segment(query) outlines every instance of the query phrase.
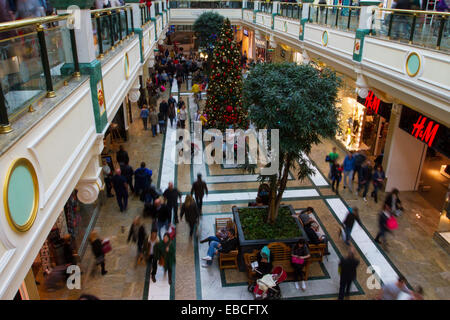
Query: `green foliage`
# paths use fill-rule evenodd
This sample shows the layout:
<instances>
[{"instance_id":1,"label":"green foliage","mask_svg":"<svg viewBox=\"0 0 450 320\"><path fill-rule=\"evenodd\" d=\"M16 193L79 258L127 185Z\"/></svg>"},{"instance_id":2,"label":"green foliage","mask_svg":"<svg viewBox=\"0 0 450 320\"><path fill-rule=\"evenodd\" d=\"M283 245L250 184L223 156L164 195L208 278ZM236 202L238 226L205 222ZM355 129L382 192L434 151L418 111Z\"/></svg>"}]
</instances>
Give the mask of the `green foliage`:
<instances>
[{"instance_id":1,"label":"green foliage","mask_svg":"<svg viewBox=\"0 0 450 320\"><path fill-rule=\"evenodd\" d=\"M215 39L214 35L217 36L221 29L224 19L224 17L216 12L208 11L202 14L198 17L194 23L193 28L194 31L198 37L200 46L207 48L213 47L215 43Z\"/></svg>"},{"instance_id":2,"label":"green foliage","mask_svg":"<svg viewBox=\"0 0 450 320\"><path fill-rule=\"evenodd\" d=\"M269 224L265 222L267 215L267 208L239 208L239 215L245 239L248 240L254 240L265 239L270 240L294 238L303 236L290 211L288 207L281 207L274 224Z\"/></svg>"},{"instance_id":3,"label":"green foliage","mask_svg":"<svg viewBox=\"0 0 450 320\"><path fill-rule=\"evenodd\" d=\"M212 54L211 63L210 78L208 87L207 98L205 109L207 116L207 127L218 129L223 131L228 127L246 129L248 126L246 110L242 106L242 67L240 61L240 53L234 40L234 34L228 19L226 19L221 29Z\"/></svg>"}]
</instances>

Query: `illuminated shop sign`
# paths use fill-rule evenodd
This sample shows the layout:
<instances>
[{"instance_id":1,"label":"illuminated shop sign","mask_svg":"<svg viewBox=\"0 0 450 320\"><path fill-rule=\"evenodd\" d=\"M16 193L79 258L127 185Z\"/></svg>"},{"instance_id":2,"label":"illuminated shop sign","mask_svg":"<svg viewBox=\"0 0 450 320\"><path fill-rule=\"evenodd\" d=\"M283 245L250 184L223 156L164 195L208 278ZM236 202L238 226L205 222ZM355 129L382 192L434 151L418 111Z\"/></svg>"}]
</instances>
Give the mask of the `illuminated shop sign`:
<instances>
[{"instance_id":1,"label":"illuminated shop sign","mask_svg":"<svg viewBox=\"0 0 450 320\"><path fill-rule=\"evenodd\" d=\"M266 47L266 42L265 40L255 39L256 46L264 48Z\"/></svg>"},{"instance_id":2,"label":"illuminated shop sign","mask_svg":"<svg viewBox=\"0 0 450 320\"><path fill-rule=\"evenodd\" d=\"M450 157L450 132L449 128L430 118L403 105L399 127L407 132L419 140L448 157Z\"/></svg>"},{"instance_id":3,"label":"illuminated shop sign","mask_svg":"<svg viewBox=\"0 0 450 320\"><path fill-rule=\"evenodd\" d=\"M358 96L357 101L366 107L368 114L372 113L373 114L377 114L389 121L392 107L392 103L387 103L381 100L375 95L373 91L369 91L368 96L364 99Z\"/></svg>"}]
</instances>

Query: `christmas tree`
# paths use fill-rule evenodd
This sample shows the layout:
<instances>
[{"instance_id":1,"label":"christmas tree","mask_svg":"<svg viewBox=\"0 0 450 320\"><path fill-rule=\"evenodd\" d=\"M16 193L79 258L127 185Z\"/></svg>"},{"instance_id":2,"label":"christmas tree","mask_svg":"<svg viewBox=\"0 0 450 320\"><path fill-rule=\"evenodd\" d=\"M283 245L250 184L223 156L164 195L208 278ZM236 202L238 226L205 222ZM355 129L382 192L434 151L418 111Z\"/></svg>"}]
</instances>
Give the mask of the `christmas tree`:
<instances>
[{"instance_id":1,"label":"christmas tree","mask_svg":"<svg viewBox=\"0 0 450 320\"><path fill-rule=\"evenodd\" d=\"M230 21L226 19L222 27L214 48L211 66L211 71L207 94L207 100L205 110L207 117L207 128L215 128L224 131L228 128L239 129L247 129L248 125L247 114L242 105L242 74L241 55L233 39L234 36L231 28Z\"/></svg>"}]
</instances>

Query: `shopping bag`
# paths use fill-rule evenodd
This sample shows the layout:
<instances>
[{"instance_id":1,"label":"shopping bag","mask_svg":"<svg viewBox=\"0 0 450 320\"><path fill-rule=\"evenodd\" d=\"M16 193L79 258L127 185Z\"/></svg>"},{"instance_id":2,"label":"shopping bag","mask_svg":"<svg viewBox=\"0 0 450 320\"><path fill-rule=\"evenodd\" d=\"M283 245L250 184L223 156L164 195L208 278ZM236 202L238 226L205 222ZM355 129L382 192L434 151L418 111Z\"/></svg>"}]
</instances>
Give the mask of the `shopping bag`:
<instances>
[{"instance_id":1,"label":"shopping bag","mask_svg":"<svg viewBox=\"0 0 450 320\"><path fill-rule=\"evenodd\" d=\"M105 254L109 253L112 249L111 244L109 239L104 239L102 242L102 250L104 254Z\"/></svg>"},{"instance_id":2,"label":"shopping bag","mask_svg":"<svg viewBox=\"0 0 450 320\"><path fill-rule=\"evenodd\" d=\"M388 229L390 230L394 230L398 228L398 223L395 217L393 216L389 217L386 223Z\"/></svg>"}]
</instances>

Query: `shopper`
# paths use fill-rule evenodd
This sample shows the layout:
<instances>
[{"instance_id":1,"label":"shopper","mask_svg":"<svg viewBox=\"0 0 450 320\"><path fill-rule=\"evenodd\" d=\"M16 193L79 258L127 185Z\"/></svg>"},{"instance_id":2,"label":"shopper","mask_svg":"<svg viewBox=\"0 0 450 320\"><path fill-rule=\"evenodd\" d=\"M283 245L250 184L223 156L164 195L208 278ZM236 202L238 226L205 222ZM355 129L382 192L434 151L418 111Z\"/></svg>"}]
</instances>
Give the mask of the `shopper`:
<instances>
[{"instance_id":1,"label":"shopper","mask_svg":"<svg viewBox=\"0 0 450 320\"><path fill-rule=\"evenodd\" d=\"M103 251L103 246L102 241L98 236L97 232L94 230L90 235L90 240L92 251L95 257L95 261L97 266L100 265L101 267L101 275L105 275L107 272L105 268L105 255Z\"/></svg>"},{"instance_id":2,"label":"shopper","mask_svg":"<svg viewBox=\"0 0 450 320\"><path fill-rule=\"evenodd\" d=\"M127 183L130 188L131 192L135 193L134 192L133 178L134 172L133 168L127 163L120 165L121 173L126 179Z\"/></svg>"},{"instance_id":3,"label":"shopper","mask_svg":"<svg viewBox=\"0 0 450 320\"><path fill-rule=\"evenodd\" d=\"M196 226L197 226L199 219L199 214L197 206L193 199L191 195L186 195L185 201L181 207L180 218L180 222L185 214L186 220L189 225L190 231L190 238L192 238Z\"/></svg>"},{"instance_id":4,"label":"shopper","mask_svg":"<svg viewBox=\"0 0 450 320\"><path fill-rule=\"evenodd\" d=\"M195 200L200 213L202 212L202 208L203 198L205 194L208 195L208 189L206 183L202 180L202 176L201 173L197 173L197 179L193 184L191 190L191 197L194 193L195 195Z\"/></svg>"},{"instance_id":5,"label":"shopper","mask_svg":"<svg viewBox=\"0 0 450 320\"><path fill-rule=\"evenodd\" d=\"M158 233L156 228L152 228L151 233L147 238L145 242L144 243L144 249L143 247L144 256L147 257L147 262L151 267L151 272L152 282L156 282L157 264L156 253L155 255L157 245L159 242L158 237Z\"/></svg>"},{"instance_id":6,"label":"shopper","mask_svg":"<svg viewBox=\"0 0 450 320\"><path fill-rule=\"evenodd\" d=\"M158 263L164 267L165 274L168 270L168 282L171 286L172 271L175 264L175 247L174 243L170 239L169 233L164 233L163 240L159 242L156 246L156 259L160 262Z\"/></svg>"},{"instance_id":7,"label":"shopper","mask_svg":"<svg viewBox=\"0 0 450 320\"><path fill-rule=\"evenodd\" d=\"M152 170L146 168L146 166L145 162L141 162L140 167L141 168L136 169L135 174L134 172L135 180L134 188L136 196L141 196L142 193L150 187L152 174Z\"/></svg>"},{"instance_id":8,"label":"shopper","mask_svg":"<svg viewBox=\"0 0 450 320\"><path fill-rule=\"evenodd\" d=\"M367 202L367 198L366 198L369 187L372 180L372 168L371 163L368 159L362 166L359 171L360 171L358 175L358 188L357 192L359 193L362 188L363 192L362 196L364 201Z\"/></svg>"},{"instance_id":9,"label":"shopper","mask_svg":"<svg viewBox=\"0 0 450 320\"><path fill-rule=\"evenodd\" d=\"M385 174L381 165L377 166L379 167L376 167L375 171L372 177L372 180L374 188L373 192L371 194L375 201L375 203L377 203L378 197L378 191L381 187L382 188L385 177Z\"/></svg>"},{"instance_id":10,"label":"shopper","mask_svg":"<svg viewBox=\"0 0 450 320\"><path fill-rule=\"evenodd\" d=\"M121 175L121 171L120 169L116 169L115 174L112 179L112 183L120 210L122 212L127 209L128 197L128 188L127 181L125 177Z\"/></svg>"},{"instance_id":11,"label":"shopper","mask_svg":"<svg viewBox=\"0 0 450 320\"><path fill-rule=\"evenodd\" d=\"M169 182L168 187L164 192L163 195L166 200L167 206L171 218L173 214L175 224L179 223L178 222L178 200L179 200L181 204L181 194L178 189L174 187L173 182Z\"/></svg>"},{"instance_id":12,"label":"shopper","mask_svg":"<svg viewBox=\"0 0 450 320\"><path fill-rule=\"evenodd\" d=\"M401 275L399 275L398 279L396 282L392 283L383 283L380 294L376 297L380 300L397 300L399 295L403 292L409 294L412 292L408 289L406 284L407 282L405 277Z\"/></svg>"},{"instance_id":13,"label":"shopper","mask_svg":"<svg viewBox=\"0 0 450 320\"><path fill-rule=\"evenodd\" d=\"M138 263L142 260L143 260L143 248L146 237L146 233L144 225L142 224L140 216L136 216L131 226L130 227L127 240L127 244L131 239L137 246L137 252L135 266L136 267Z\"/></svg>"},{"instance_id":14,"label":"shopper","mask_svg":"<svg viewBox=\"0 0 450 320\"><path fill-rule=\"evenodd\" d=\"M229 230L227 233L227 237L219 242L214 240L209 243L208 251L206 256L202 258L207 263L201 266L206 268L212 265L213 259L216 254L224 253L228 253L233 250L237 250L238 243L234 230Z\"/></svg>"},{"instance_id":15,"label":"shopper","mask_svg":"<svg viewBox=\"0 0 450 320\"><path fill-rule=\"evenodd\" d=\"M302 290L306 290L306 284L304 280L305 275L304 270L306 263L306 259L310 258L310 254L308 246L305 239L301 238L294 246L291 253L291 263L294 269L295 275L295 285L297 290L301 289L300 288L299 281L301 281L301 286Z\"/></svg>"},{"instance_id":16,"label":"shopper","mask_svg":"<svg viewBox=\"0 0 450 320\"><path fill-rule=\"evenodd\" d=\"M349 210L345 219L343 223L345 242L348 245L350 245L350 240L351 234L354 224L355 220L356 221L361 225L362 224L360 220L359 213L359 209L356 207L352 207L354 208L349 208Z\"/></svg>"},{"instance_id":17,"label":"shopper","mask_svg":"<svg viewBox=\"0 0 450 320\"><path fill-rule=\"evenodd\" d=\"M77 255L74 248L71 235L70 234L66 234L63 238L64 243L63 245L63 249L64 257L66 265L76 265L77 263L76 259Z\"/></svg>"},{"instance_id":18,"label":"shopper","mask_svg":"<svg viewBox=\"0 0 450 320\"><path fill-rule=\"evenodd\" d=\"M154 138L157 134L158 116L158 114L154 108L152 108L149 116L150 118L151 129L152 131L152 135Z\"/></svg>"},{"instance_id":19,"label":"shopper","mask_svg":"<svg viewBox=\"0 0 450 320\"><path fill-rule=\"evenodd\" d=\"M388 227L388 219L390 219L392 215L391 214L387 205L386 206L385 204L383 209L379 214L378 221L379 231L374 241L380 244L381 244L380 238L383 238L383 243L386 248L387 243L386 240L386 233L391 231Z\"/></svg>"},{"instance_id":20,"label":"shopper","mask_svg":"<svg viewBox=\"0 0 450 320\"><path fill-rule=\"evenodd\" d=\"M110 167L105 159L103 159L102 164L103 162L102 170L107 193L107 197L113 197L111 190L112 190L112 181L111 183L112 175L111 169Z\"/></svg>"},{"instance_id":21,"label":"shopper","mask_svg":"<svg viewBox=\"0 0 450 320\"><path fill-rule=\"evenodd\" d=\"M119 146L119 150L116 154L116 159L117 161L120 165L129 163L129 158L128 154L124 149L123 145L121 145Z\"/></svg>"},{"instance_id":22,"label":"shopper","mask_svg":"<svg viewBox=\"0 0 450 320\"><path fill-rule=\"evenodd\" d=\"M359 264L359 260L355 256L354 248L350 246L348 254L346 258L341 258L339 265L340 273L340 284L339 291L338 300L343 300L344 298L349 296L351 286L352 282L356 280L357 274L357 268Z\"/></svg>"},{"instance_id":23,"label":"shopper","mask_svg":"<svg viewBox=\"0 0 450 320\"><path fill-rule=\"evenodd\" d=\"M340 181L341 181L343 168L338 164L336 160L335 159L332 163L331 170L332 190L334 192L336 192L336 194L340 194L338 190Z\"/></svg>"},{"instance_id":24,"label":"shopper","mask_svg":"<svg viewBox=\"0 0 450 320\"><path fill-rule=\"evenodd\" d=\"M144 131L145 130L147 130L147 124L149 115L149 111L147 107L148 106L144 104L142 109L140 113L140 116L143 122Z\"/></svg>"},{"instance_id":25,"label":"shopper","mask_svg":"<svg viewBox=\"0 0 450 320\"><path fill-rule=\"evenodd\" d=\"M339 158L339 156L336 150L337 150L336 147L333 147L332 150L333 151L329 153L326 158L329 163L330 169L330 171L328 175L329 178L332 179L332 173L331 171L333 163Z\"/></svg>"},{"instance_id":26,"label":"shopper","mask_svg":"<svg viewBox=\"0 0 450 320\"><path fill-rule=\"evenodd\" d=\"M158 234L161 240L161 230L164 226L166 231L167 230L168 230L170 219L170 213L166 205L162 203L161 198L157 198L156 200L155 198L152 208L152 215L154 219L156 219L157 228L158 230Z\"/></svg>"},{"instance_id":27,"label":"shopper","mask_svg":"<svg viewBox=\"0 0 450 320\"><path fill-rule=\"evenodd\" d=\"M351 193L352 191L352 181L353 173L355 169L355 159L353 156L352 152L349 152L347 156L345 158L343 164L344 184L343 188L345 189L347 186L349 189Z\"/></svg>"},{"instance_id":28,"label":"shopper","mask_svg":"<svg viewBox=\"0 0 450 320\"><path fill-rule=\"evenodd\" d=\"M352 177L352 181L354 181L355 175L358 174L358 179L359 181L360 170L362 166L365 162L367 158L363 151L357 151L353 156L353 157L355 160L355 168Z\"/></svg>"},{"instance_id":29,"label":"shopper","mask_svg":"<svg viewBox=\"0 0 450 320\"><path fill-rule=\"evenodd\" d=\"M186 107L184 104L180 110L179 115L180 123L180 127L183 129L185 129L185 123L187 116Z\"/></svg>"},{"instance_id":30,"label":"shopper","mask_svg":"<svg viewBox=\"0 0 450 320\"><path fill-rule=\"evenodd\" d=\"M174 120L176 116L176 112L175 103L169 103L168 114L168 115L170 122L171 127L173 128L173 120Z\"/></svg>"},{"instance_id":31,"label":"shopper","mask_svg":"<svg viewBox=\"0 0 450 320\"><path fill-rule=\"evenodd\" d=\"M391 213L396 214L394 215L399 216L401 215L403 210L404 210L400 200L399 197L399 190L395 188L386 196L384 204L388 206Z\"/></svg>"}]
</instances>

